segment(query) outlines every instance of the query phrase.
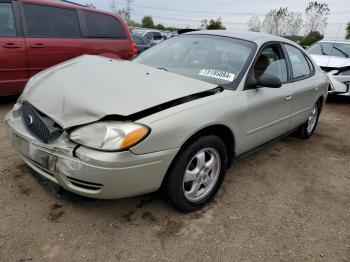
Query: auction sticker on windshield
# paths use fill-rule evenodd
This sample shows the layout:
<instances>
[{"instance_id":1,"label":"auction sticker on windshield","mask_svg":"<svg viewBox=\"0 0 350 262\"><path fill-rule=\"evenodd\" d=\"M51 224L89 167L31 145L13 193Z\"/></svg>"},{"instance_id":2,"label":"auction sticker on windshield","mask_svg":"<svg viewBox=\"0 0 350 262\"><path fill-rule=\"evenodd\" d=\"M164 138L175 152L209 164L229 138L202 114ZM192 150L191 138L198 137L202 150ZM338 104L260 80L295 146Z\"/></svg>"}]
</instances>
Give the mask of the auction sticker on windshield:
<instances>
[{"instance_id":1,"label":"auction sticker on windshield","mask_svg":"<svg viewBox=\"0 0 350 262\"><path fill-rule=\"evenodd\" d=\"M205 76L219 79L223 80L230 81L230 82L234 80L235 76L235 74L219 70L215 69L201 69L199 73L200 76Z\"/></svg>"}]
</instances>

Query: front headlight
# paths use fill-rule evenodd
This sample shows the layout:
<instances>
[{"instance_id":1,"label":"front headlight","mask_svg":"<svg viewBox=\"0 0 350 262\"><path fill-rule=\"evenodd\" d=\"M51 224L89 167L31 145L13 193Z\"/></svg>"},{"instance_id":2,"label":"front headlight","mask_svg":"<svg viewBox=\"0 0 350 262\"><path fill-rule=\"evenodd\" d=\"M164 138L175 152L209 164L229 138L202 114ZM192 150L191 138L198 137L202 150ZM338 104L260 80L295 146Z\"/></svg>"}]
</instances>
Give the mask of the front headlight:
<instances>
[{"instance_id":1,"label":"front headlight","mask_svg":"<svg viewBox=\"0 0 350 262\"><path fill-rule=\"evenodd\" d=\"M127 149L143 140L149 133L150 129L143 125L131 122L111 121L104 121L102 122L98 122L80 127L72 131L70 135L70 139L75 142L84 146L104 151L118 151Z\"/></svg>"}]
</instances>

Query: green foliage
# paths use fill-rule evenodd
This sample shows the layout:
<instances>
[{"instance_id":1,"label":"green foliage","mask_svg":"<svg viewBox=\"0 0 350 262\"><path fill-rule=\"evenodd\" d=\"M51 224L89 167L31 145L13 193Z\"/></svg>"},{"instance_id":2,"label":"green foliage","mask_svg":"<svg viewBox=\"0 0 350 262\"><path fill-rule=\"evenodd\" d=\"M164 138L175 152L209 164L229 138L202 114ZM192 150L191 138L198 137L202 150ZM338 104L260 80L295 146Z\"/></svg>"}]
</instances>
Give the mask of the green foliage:
<instances>
[{"instance_id":1,"label":"green foliage","mask_svg":"<svg viewBox=\"0 0 350 262\"><path fill-rule=\"evenodd\" d=\"M214 19L210 19L208 24L208 20L206 20L206 19L202 21L202 25L201 26L203 29L212 30L226 29L224 25L222 23L221 18L219 18L215 20Z\"/></svg>"},{"instance_id":2,"label":"green foliage","mask_svg":"<svg viewBox=\"0 0 350 262\"><path fill-rule=\"evenodd\" d=\"M154 24L153 20L151 16L144 16L142 20L142 27L145 28L154 28Z\"/></svg>"},{"instance_id":3,"label":"green foliage","mask_svg":"<svg viewBox=\"0 0 350 262\"><path fill-rule=\"evenodd\" d=\"M347 23L346 32L346 39L350 39L350 22Z\"/></svg>"},{"instance_id":4,"label":"green foliage","mask_svg":"<svg viewBox=\"0 0 350 262\"><path fill-rule=\"evenodd\" d=\"M166 29L164 25L160 23L156 25L155 24L154 29L161 30L165 30Z\"/></svg>"},{"instance_id":5,"label":"green foliage","mask_svg":"<svg viewBox=\"0 0 350 262\"><path fill-rule=\"evenodd\" d=\"M312 31L314 32L310 32L304 39L300 41L300 45L305 46L310 46L316 42L319 41L323 39L323 35L321 34L317 31Z\"/></svg>"}]
</instances>

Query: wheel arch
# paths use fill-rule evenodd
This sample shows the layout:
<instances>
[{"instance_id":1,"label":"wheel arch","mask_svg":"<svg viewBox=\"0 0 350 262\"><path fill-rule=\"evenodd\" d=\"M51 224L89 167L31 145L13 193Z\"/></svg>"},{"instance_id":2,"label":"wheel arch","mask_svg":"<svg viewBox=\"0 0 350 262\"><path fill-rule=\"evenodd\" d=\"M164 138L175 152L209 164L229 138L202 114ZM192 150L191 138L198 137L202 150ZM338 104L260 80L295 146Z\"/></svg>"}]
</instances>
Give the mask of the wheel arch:
<instances>
[{"instance_id":1,"label":"wheel arch","mask_svg":"<svg viewBox=\"0 0 350 262\"><path fill-rule=\"evenodd\" d=\"M196 132L186 140L180 148L179 152L176 155L169 167L163 179L161 186L161 188L164 188L169 172L173 167L173 164L177 158L185 148L195 140L199 138L200 137L207 135L215 135L222 139L225 144L228 155L227 168L228 168L232 165L234 157L235 157L235 137L233 132L228 126L221 124L214 124L209 126L208 126L201 129Z\"/></svg>"}]
</instances>

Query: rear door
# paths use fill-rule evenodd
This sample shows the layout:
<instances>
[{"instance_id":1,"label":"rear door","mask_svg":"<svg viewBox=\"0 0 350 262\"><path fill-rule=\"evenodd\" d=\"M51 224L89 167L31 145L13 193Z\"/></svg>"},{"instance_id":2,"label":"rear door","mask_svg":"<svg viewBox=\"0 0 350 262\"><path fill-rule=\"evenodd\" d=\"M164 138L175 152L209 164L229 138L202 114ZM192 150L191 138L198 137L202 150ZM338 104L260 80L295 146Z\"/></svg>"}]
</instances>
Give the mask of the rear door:
<instances>
[{"instance_id":1,"label":"rear door","mask_svg":"<svg viewBox=\"0 0 350 262\"><path fill-rule=\"evenodd\" d=\"M91 40L92 50L92 54L104 56L114 58L129 59L133 54L131 48L131 40L129 34L126 33L127 28L123 26L121 21L120 21L115 17L111 15L92 11L85 11L85 17L87 28L87 33Z\"/></svg>"},{"instance_id":2,"label":"rear door","mask_svg":"<svg viewBox=\"0 0 350 262\"><path fill-rule=\"evenodd\" d=\"M24 40L21 29L17 5L16 3L12 4L11 1L1 1L0 2L0 95L4 95L17 94L21 92L27 80L27 59Z\"/></svg>"},{"instance_id":3,"label":"rear door","mask_svg":"<svg viewBox=\"0 0 350 262\"><path fill-rule=\"evenodd\" d=\"M291 120L291 129L295 128L304 123L305 123L310 114L316 100L316 96L320 87L320 84L315 75L315 70L312 64L300 49L288 44L284 44L284 50L285 50L287 59L290 65L291 71L291 79L290 84L292 85L291 102L291 111L292 115Z\"/></svg>"},{"instance_id":4,"label":"rear door","mask_svg":"<svg viewBox=\"0 0 350 262\"><path fill-rule=\"evenodd\" d=\"M90 39L81 37L81 31L77 12L75 9L65 8L58 6L51 6L40 4L33 4L25 1L22 6L22 12L24 19L24 23L23 25L27 49L29 76L32 76L42 70L67 60L90 52Z\"/></svg>"}]
</instances>

